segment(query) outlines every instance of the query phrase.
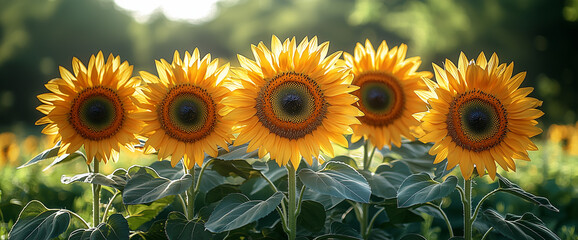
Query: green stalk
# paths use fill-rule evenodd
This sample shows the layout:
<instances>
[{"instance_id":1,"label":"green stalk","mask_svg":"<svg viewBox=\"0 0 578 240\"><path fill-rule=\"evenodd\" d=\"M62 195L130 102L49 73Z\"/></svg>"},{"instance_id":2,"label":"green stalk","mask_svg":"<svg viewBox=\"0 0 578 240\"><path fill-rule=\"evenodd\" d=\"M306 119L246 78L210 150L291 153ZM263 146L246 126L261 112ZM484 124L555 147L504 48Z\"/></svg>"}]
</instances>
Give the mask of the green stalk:
<instances>
[{"instance_id":1,"label":"green stalk","mask_svg":"<svg viewBox=\"0 0 578 240\"><path fill-rule=\"evenodd\" d=\"M103 215L101 222L105 222L110 208L113 202L116 198L116 197L120 195L121 192L120 191L116 191L112 198L110 200L106 207L104 212Z\"/></svg>"},{"instance_id":2,"label":"green stalk","mask_svg":"<svg viewBox=\"0 0 578 240\"><path fill-rule=\"evenodd\" d=\"M289 240L296 240L296 227L297 223L296 222L297 218L296 213L296 205L297 207L296 200L296 170L293 165L289 162L286 166L288 173L288 210L287 214L288 226L289 233L288 231Z\"/></svg>"},{"instance_id":3,"label":"green stalk","mask_svg":"<svg viewBox=\"0 0 578 240\"><path fill-rule=\"evenodd\" d=\"M485 240L489 234L494 228L492 227L490 227L483 236L481 240Z\"/></svg>"},{"instance_id":4,"label":"green stalk","mask_svg":"<svg viewBox=\"0 0 578 240\"><path fill-rule=\"evenodd\" d=\"M467 240L471 240L472 238L472 228L471 207L471 192L472 188L471 183L471 179L467 179L469 180L465 180L464 186L465 194L464 192L464 197L462 198L464 213L464 239Z\"/></svg>"},{"instance_id":5,"label":"green stalk","mask_svg":"<svg viewBox=\"0 0 578 240\"><path fill-rule=\"evenodd\" d=\"M369 204L365 203L354 203L356 204L360 204L361 206L359 213L361 215L358 218L360 222L360 232L362 235L362 239L367 239L369 235L371 228L372 227L368 225L369 215ZM370 142L366 141L364 145L364 148L363 169L369 171L370 166L371 162L375 149L372 152L370 157L369 154L369 147Z\"/></svg>"},{"instance_id":6,"label":"green stalk","mask_svg":"<svg viewBox=\"0 0 578 240\"><path fill-rule=\"evenodd\" d=\"M447 216L441 207L441 203L439 207L438 205L431 203L425 203L428 205L438 210L442 216L447 226L450 236L450 238L454 237L454 235L452 227L448 217Z\"/></svg>"},{"instance_id":7,"label":"green stalk","mask_svg":"<svg viewBox=\"0 0 578 240\"><path fill-rule=\"evenodd\" d=\"M361 215L360 230L363 239L368 239L371 228L372 227L368 225L369 215L369 204L365 203L361 203Z\"/></svg>"},{"instance_id":8,"label":"green stalk","mask_svg":"<svg viewBox=\"0 0 578 240\"><path fill-rule=\"evenodd\" d=\"M97 184L92 184L93 200L93 226L96 227L100 222L99 212L100 194L101 185ZM99 173L99 162L97 159L93 159L93 165L94 165L93 169L93 173Z\"/></svg>"},{"instance_id":9,"label":"green stalk","mask_svg":"<svg viewBox=\"0 0 578 240\"><path fill-rule=\"evenodd\" d=\"M187 218L188 220L192 220L194 216L194 212L195 192L195 186L194 182L195 176L195 172L194 165L192 169L188 169L187 172L191 175L193 180L193 184L191 184L190 188L186 191L187 195ZM182 165L186 168L186 166Z\"/></svg>"}]
</instances>

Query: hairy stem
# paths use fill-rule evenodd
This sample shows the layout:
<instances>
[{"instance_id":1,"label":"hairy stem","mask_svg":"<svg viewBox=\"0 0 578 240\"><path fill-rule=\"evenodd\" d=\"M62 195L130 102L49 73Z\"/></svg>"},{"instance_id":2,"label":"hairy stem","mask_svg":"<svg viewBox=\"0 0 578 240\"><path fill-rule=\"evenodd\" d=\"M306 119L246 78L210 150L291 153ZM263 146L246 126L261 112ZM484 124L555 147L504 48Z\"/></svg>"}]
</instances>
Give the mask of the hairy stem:
<instances>
[{"instance_id":1,"label":"hairy stem","mask_svg":"<svg viewBox=\"0 0 578 240\"><path fill-rule=\"evenodd\" d=\"M99 212L100 196L101 185L92 183L93 201L93 226L96 227L100 222ZM93 159L93 173L99 173L99 162L97 159Z\"/></svg>"}]
</instances>

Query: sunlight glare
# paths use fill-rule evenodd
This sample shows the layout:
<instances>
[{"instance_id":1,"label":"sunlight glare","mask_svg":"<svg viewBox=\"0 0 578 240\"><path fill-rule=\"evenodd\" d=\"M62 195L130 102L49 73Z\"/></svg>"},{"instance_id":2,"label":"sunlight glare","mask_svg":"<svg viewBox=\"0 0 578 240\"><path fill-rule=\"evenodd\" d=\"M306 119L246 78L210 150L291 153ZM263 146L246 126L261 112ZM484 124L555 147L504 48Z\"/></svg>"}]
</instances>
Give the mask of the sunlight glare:
<instances>
[{"instance_id":1,"label":"sunlight glare","mask_svg":"<svg viewBox=\"0 0 578 240\"><path fill-rule=\"evenodd\" d=\"M169 19L177 21L199 22L211 19L216 14L216 3L220 0L192 0L188 1L176 0L114 0L115 4L121 8L127 10L134 16L137 21L146 22L154 13L161 12Z\"/></svg>"}]
</instances>

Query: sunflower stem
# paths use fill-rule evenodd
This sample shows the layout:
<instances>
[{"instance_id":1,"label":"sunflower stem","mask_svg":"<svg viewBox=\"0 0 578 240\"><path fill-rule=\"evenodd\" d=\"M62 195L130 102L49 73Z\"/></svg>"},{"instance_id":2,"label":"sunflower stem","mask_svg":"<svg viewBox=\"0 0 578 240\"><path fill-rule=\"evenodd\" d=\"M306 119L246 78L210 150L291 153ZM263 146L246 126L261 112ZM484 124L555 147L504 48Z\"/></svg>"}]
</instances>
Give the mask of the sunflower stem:
<instances>
[{"instance_id":1,"label":"sunflower stem","mask_svg":"<svg viewBox=\"0 0 578 240\"><path fill-rule=\"evenodd\" d=\"M187 218L188 220L192 220L194 216L194 205L196 194L195 195L195 190L196 184L194 184L195 174L195 166L191 167L193 168L187 170L187 173L191 175L193 180L193 184L191 184L190 188L186 191L187 193L187 208L186 206L187 212ZM185 164L182 165L186 168ZM199 178L198 181L200 180Z\"/></svg>"},{"instance_id":2,"label":"sunflower stem","mask_svg":"<svg viewBox=\"0 0 578 240\"><path fill-rule=\"evenodd\" d=\"M101 185L92 183L93 201L93 226L96 227L100 222L99 211L100 197L100 193ZM99 173L99 162L97 159L93 159L93 173L95 174Z\"/></svg>"},{"instance_id":3,"label":"sunflower stem","mask_svg":"<svg viewBox=\"0 0 578 240\"><path fill-rule=\"evenodd\" d=\"M360 210L355 213L359 214L358 219L360 222L360 232L362 235L362 239L367 239L371 228L372 227L368 225L369 215L369 204L365 203L354 203L356 204L360 204ZM372 156L370 158L369 153L370 142L366 141L364 145L364 148L363 169L369 171ZM373 151L372 153L371 155L373 155Z\"/></svg>"},{"instance_id":4,"label":"sunflower stem","mask_svg":"<svg viewBox=\"0 0 578 240\"><path fill-rule=\"evenodd\" d=\"M364 151L363 166L363 170L369 170L371 159L369 156L368 147L369 149L369 141L366 141L364 145Z\"/></svg>"},{"instance_id":5,"label":"sunflower stem","mask_svg":"<svg viewBox=\"0 0 578 240\"><path fill-rule=\"evenodd\" d=\"M294 240L296 237L296 222L297 218L296 213L296 205L297 207L296 200L296 170L293 165L289 162L286 166L288 173L288 210L287 214L288 226L288 234L289 240Z\"/></svg>"},{"instance_id":6,"label":"sunflower stem","mask_svg":"<svg viewBox=\"0 0 578 240\"><path fill-rule=\"evenodd\" d=\"M471 179L466 179L464 185L464 195L462 199L463 204L464 216L464 239L467 240L471 240L472 238L472 228L471 207L471 192L472 188L471 183Z\"/></svg>"},{"instance_id":7,"label":"sunflower stem","mask_svg":"<svg viewBox=\"0 0 578 240\"><path fill-rule=\"evenodd\" d=\"M363 239L368 239L370 230L371 227L368 225L369 215L369 204L365 203L361 203L361 215L360 230Z\"/></svg>"}]
</instances>

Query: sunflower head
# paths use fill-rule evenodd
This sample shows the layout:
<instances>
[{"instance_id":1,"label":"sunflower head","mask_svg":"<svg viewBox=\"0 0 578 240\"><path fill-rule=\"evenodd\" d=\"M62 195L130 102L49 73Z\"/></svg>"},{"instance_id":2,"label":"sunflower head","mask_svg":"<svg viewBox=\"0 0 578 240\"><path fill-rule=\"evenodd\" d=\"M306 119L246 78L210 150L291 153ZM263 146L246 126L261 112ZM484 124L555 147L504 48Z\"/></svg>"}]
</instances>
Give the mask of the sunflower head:
<instances>
[{"instance_id":1,"label":"sunflower head","mask_svg":"<svg viewBox=\"0 0 578 240\"><path fill-rule=\"evenodd\" d=\"M402 135L409 139L414 139L409 129L420 124L412 115L427 110L426 104L421 101L414 91L428 89L420 78L433 76L430 72L415 72L422 62L419 57L406 58L407 45L403 44L389 49L387 44L384 40L375 51L370 41L366 39L365 46L359 43L355 47L354 56L344 52L345 64L352 69L354 76L353 84L361 88L352 93L359 98L357 105L365 115L359 118L361 124L351 126L353 130L352 141L356 141L363 137L367 139L378 148L393 144L400 147Z\"/></svg>"},{"instance_id":2,"label":"sunflower head","mask_svg":"<svg viewBox=\"0 0 578 240\"><path fill-rule=\"evenodd\" d=\"M238 136L234 145L248 143L248 151L259 149L260 157L268 154L281 165L285 165L290 161L296 168L303 156L311 165L313 157L318 157L322 151L332 157L333 153L332 142L347 146L347 141L342 134L352 133L349 125L359 123L356 117L362 114L353 104L358 99L350 93L358 88L350 85L352 78L349 69L335 65L341 53L339 52L327 56L329 42L318 45L316 36L311 39L305 38L298 45L295 39L286 39L283 43L273 35L270 49L261 42L256 46L252 46L255 61L239 55L240 68L235 69L233 79L238 82L239 88L233 91L233 95L226 100L227 104L234 108L228 118L239 120Z\"/></svg>"},{"instance_id":3,"label":"sunflower head","mask_svg":"<svg viewBox=\"0 0 578 240\"><path fill-rule=\"evenodd\" d=\"M158 76L145 72L139 72L146 84L141 88L142 96L139 104L143 111L135 115L146 123L141 134L148 138L145 145L145 151L150 152L154 149L158 150L159 160L171 156L171 162L174 167L182 158L186 167L190 169L196 164L202 165L205 153L216 158L218 146L226 149L233 137L232 132L235 120L225 120L224 117L229 111L221 101L231 93L227 87L229 64L219 67L218 60L211 60L210 53L202 58L196 48L192 54L186 52L183 61L176 50L171 64L163 59L156 61Z\"/></svg>"},{"instance_id":4,"label":"sunflower head","mask_svg":"<svg viewBox=\"0 0 578 240\"><path fill-rule=\"evenodd\" d=\"M529 160L527 150L537 150L536 146L529 138L543 132L540 128L536 127L537 123L536 119L544 114L535 107L541 106L542 102L535 98L527 97L534 88L519 88L525 77L525 71L512 77L513 69L513 64L499 64L498 56L494 53L488 62L482 52L475 61L469 61L462 52L457 67L447 59L445 63L445 69L433 64L436 79L437 83L428 79L424 79L430 91L415 91L431 108L426 112L415 114L416 118L422 121L420 127L424 133L419 139L424 142L435 142L434 146L430 150L430 154L436 155L434 164L448 158L448 170L459 164L464 179L470 179L474 168L481 177L487 171L491 178L495 178L497 162L505 171L516 169L514 159Z\"/></svg>"},{"instance_id":5,"label":"sunflower head","mask_svg":"<svg viewBox=\"0 0 578 240\"><path fill-rule=\"evenodd\" d=\"M135 93L135 89L140 83L140 79L131 77L134 68L125 61L121 63L120 56L115 57L111 54L105 62L102 52L99 52L96 56L92 55L87 68L75 57L72 62L73 73L60 66L60 77L50 81L44 86L52 92L39 95L38 99L44 104L36 108L47 115L36 122L37 125L48 124L42 132L49 135L57 135L57 139L62 141L58 154L71 153L84 146L89 164L93 158L105 161L118 159L120 146L124 146L132 150L134 144L138 143L136 136L140 130L141 122L133 117L132 113L139 111L132 99Z\"/></svg>"}]
</instances>

